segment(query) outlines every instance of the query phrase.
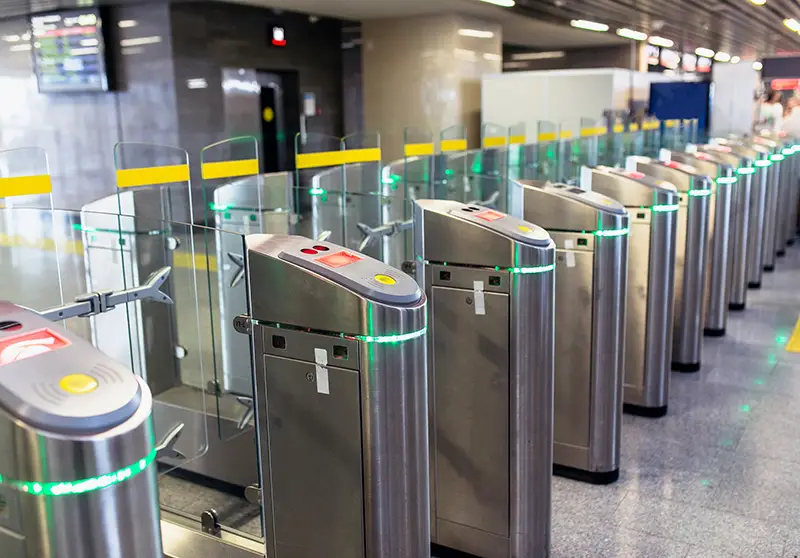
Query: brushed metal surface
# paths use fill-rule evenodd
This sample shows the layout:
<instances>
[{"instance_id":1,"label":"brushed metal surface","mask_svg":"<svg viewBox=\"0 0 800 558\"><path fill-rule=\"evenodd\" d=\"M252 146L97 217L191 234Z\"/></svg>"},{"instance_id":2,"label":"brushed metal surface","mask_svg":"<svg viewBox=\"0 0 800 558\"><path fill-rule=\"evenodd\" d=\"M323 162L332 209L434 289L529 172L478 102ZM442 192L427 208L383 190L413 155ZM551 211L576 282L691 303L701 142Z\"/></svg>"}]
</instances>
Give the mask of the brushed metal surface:
<instances>
[{"instance_id":1,"label":"brushed metal surface","mask_svg":"<svg viewBox=\"0 0 800 558\"><path fill-rule=\"evenodd\" d=\"M258 543L223 531L219 537L205 534L198 530L196 519L190 525L185 518L163 511L160 523L164 558L265 558L263 543Z\"/></svg>"},{"instance_id":2,"label":"brushed metal surface","mask_svg":"<svg viewBox=\"0 0 800 558\"><path fill-rule=\"evenodd\" d=\"M769 269L774 268L777 249L777 231L780 226L778 216L778 201L780 197L781 177L781 162L774 162L768 169L768 175L764 215L764 234L762 242L762 257L761 262L764 268Z\"/></svg>"},{"instance_id":3,"label":"brushed metal surface","mask_svg":"<svg viewBox=\"0 0 800 558\"><path fill-rule=\"evenodd\" d=\"M151 464L145 471L112 486L75 495L47 497L18 491L19 535L24 536L25 544L23 554L11 554L9 558L129 558L160 558L162 554L155 464ZM135 464L148 455L153 448L152 397L143 380L139 379L142 396L139 408L130 419L108 431L93 435L71 436L32 429L0 410L0 447L14 449L2 459L4 477L36 482L60 482L84 479L110 473ZM11 537L15 545L19 551L19 537ZM14 546L4 547L3 555L10 551Z\"/></svg>"},{"instance_id":4,"label":"brushed metal surface","mask_svg":"<svg viewBox=\"0 0 800 558\"><path fill-rule=\"evenodd\" d=\"M431 326L434 332L431 354L434 372L436 428L435 432L436 452L432 457L435 464L436 491L435 495L437 518L509 538L509 407L509 295L497 293L485 293L485 315L476 314L473 290L433 287L430 298ZM464 417L481 417L467 428L463 428Z\"/></svg>"},{"instance_id":5,"label":"brushed metal surface","mask_svg":"<svg viewBox=\"0 0 800 558\"><path fill-rule=\"evenodd\" d=\"M358 340L358 371L339 369L330 374L330 394L317 393L315 378L316 365L309 355L291 359L269 355L272 335L279 335L286 329L256 324L253 331L253 348L257 367L255 388L257 433L260 451L261 481L268 555L272 558L317 558L321 555L404 557L426 555L430 542L428 407L425 336L391 344ZM316 331L303 333L313 338L340 339L342 331L350 335L391 335L417 332L426 326L426 297L421 293L417 303L393 307L370 300L335 282L277 257L281 252L281 242L291 242L291 237L259 235L249 247L250 268L247 280L253 318L260 322L284 323ZM329 464L349 487L360 486L360 539L351 540L358 532L348 511L290 513L294 506L308 507L307 488L291 466L292 459L307 461L300 466L309 474L333 474L314 466L317 457ZM316 501L330 500L322 506L334 511L339 498L344 510L352 510L353 495L328 483L317 483ZM321 531L338 534L322 551L308 537ZM273 292L261 285L288 285L287 292L296 294L274 304ZM300 432L307 451L297 452L285 431ZM274 376L287 394L275 393L269 385ZM346 407L346 424L331 424ZM356 378L346 388L337 390L343 378ZM280 414L272 408L272 396L278 397ZM336 435L323 440L319 437L331 429ZM313 410L311 417L297 411L303 407ZM332 358L327 369L338 368Z\"/></svg>"},{"instance_id":6,"label":"brushed metal surface","mask_svg":"<svg viewBox=\"0 0 800 558\"><path fill-rule=\"evenodd\" d=\"M526 245L474 223L467 223L472 232L452 216L445 219L417 203L414 227L415 256L424 262L437 259L450 262L469 257L470 266L430 264L417 266L417 277L431 297L429 340L431 347L429 355L432 472L431 477L432 539L435 543L488 558L502 558L549 555L550 538L553 437L554 302L555 276L552 272L524 274L499 271L494 267L529 267L553 265L555 254L553 242L540 246ZM474 298L474 281L484 282L485 315L477 315L466 297ZM453 230L444 232L451 220ZM488 450L494 458L480 454ZM465 397L447 396L466 393Z\"/></svg>"}]
</instances>

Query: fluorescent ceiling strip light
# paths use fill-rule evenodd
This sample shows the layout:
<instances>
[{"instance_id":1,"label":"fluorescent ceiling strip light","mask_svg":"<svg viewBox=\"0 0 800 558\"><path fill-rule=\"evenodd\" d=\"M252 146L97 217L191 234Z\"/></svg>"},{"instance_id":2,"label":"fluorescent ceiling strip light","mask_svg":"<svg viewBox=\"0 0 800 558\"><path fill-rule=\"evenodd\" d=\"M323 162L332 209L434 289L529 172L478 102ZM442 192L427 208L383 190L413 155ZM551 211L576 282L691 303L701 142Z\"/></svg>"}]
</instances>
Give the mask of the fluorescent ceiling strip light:
<instances>
[{"instance_id":1,"label":"fluorescent ceiling strip light","mask_svg":"<svg viewBox=\"0 0 800 558\"><path fill-rule=\"evenodd\" d=\"M562 58L566 55L565 51L546 51L544 52L517 53L511 55L511 59L517 61L525 61L534 60L551 59Z\"/></svg>"},{"instance_id":2,"label":"fluorescent ceiling strip light","mask_svg":"<svg viewBox=\"0 0 800 558\"><path fill-rule=\"evenodd\" d=\"M714 56L715 55L715 51L714 50L703 47L699 47L695 49L695 54L702 57L710 58Z\"/></svg>"},{"instance_id":3,"label":"fluorescent ceiling strip light","mask_svg":"<svg viewBox=\"0 0 800 558\"><path fill-rule=\"evenodd\" d=\"M642 32L626 28L620 28L622 29L617 29L616 34L619 36L633 40L639 41L643 41L647 39L647 34Z\"/></svg>"},{"instance_id":4,"label":"fluorescent ceiling strip light","mask_svg":"<svg viewBox=\"0 0 800 558\"><path fill-rule=\"evenodd\" d=\"M722 63L729 62L731 61L731 57L728 53L720 51L721 52L717 52L714 56L714 60Z\"/></svg>"},{"instance_id":5,"label":"fluorescent ceiling strip light","mask_svg":"<svg viewBox=\"0 0 800 558\"><path fill-rule=\"evenodd\" d=\"M480 0L482 1L491 4L503 7L505 7L509 8L514 6L516 1L512 0Z\"/></svg>"},{"instance_id":6,"label":"fluorescent ceiling strip light","mask_svg":"<svg viewBox=\"0 0 800 558\"><path fill-rule=\"evenodd\" d=\"M493 32L489 31L474 29L468 29L462 28L458 30L458 34L461 36L476 38L491 39L496 35Z\"/></svg>"},{"instance_id":7,"label":"fluorescent ceiling strip light","mask_svg":"<svg viewBox=\"0 0 800 558\"><path fill-rule=\"evenodd\" d=\"M655 46L670 48L674 46L674 42L669 39L657 36L650 36L648 40L649 43Z\"/></svg>"},{"instance_id":8,"label":"fluorescent ceiling strip light","mask_svg":"<svg viewBox=\"0 0 800 558\"><path fill-rule=\"evenodd\" d=\"M579 19L577 20L571 20L570 25L576 28L593 31L602 32L608 31L609 27L607 24L586 20Z\"/></svg>"}]
</instances>

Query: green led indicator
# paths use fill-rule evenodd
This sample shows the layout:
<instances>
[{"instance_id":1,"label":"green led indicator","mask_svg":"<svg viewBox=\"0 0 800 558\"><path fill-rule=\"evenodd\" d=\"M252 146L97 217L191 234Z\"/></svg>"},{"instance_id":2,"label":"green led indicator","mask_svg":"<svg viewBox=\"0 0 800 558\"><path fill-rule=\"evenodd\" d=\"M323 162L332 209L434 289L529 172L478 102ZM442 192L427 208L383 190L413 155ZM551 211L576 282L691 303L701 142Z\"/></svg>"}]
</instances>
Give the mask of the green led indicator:
<instances>
[{"instance_id":1,"label":"green led indicator","mask_svg":"<svg viewBox=\"0 0 800 558\"><path fill-rule=\"evenodd\" d=\"M757 167L767 167L771 165L771 161L767 160L758 160L753 164Z\"/></svg>"},{"instance_id":2,"label":"green led indicator","mask_svg":"<svg viewBox=\"0 0 800 558\"><path fill-rule=\"evenodd\" d=\"M688 191L688 195L694 197L704 197L709 196L713 193L711 189L695 189L697 190L692 190Z\"/></svg>"},{"instance_id":3,"label":"green led indicator","mask_svg":"<svg viewBox=\"0 0 800 558\"><path fill-rule=\"evenodd\" d=\"M630 233L628 228L621 228L623 229L603 230L599 230L594 232L595 235L601 237L615 237L624 236Z\"/></svg>"},{"instance_id":4,"label":"green led indicator","mask_svg":"<svg viewBox=\"0 0 800 558\"><path fill-rule=\"evenodd\" d=\"M653 212L671 212L678 211L680 205L676 204L666 204L662 205L655 205L650 208Z\"/></svg>"},{"instance_id":5,"label":"green led indicator","mask_svg":"<svg viewBox=\"0 0 800 558\"><path fill-rule=\"evenodd\" d=\"M547 265L528 267L518 267L508 268L508 272L514 274L538 274L547 272L551 271L555 269L555 264L549 264Z\"/></svg>"},{"instance_id":6,"label":"green led indicator","mask_svg":"<svg viewBox=\"0 0 800 558\"><path fill-rule=\"evenodd\" d=\"M784 160L785 158L785 156L781 154L774 154L770 156L770 161L778 162Z\"/></svg>"},{"instance_id":7,"label":"green led indicator","mask_svg":"<svg viewBox=\"0 0 800 558\"><path fill-rule=\"evenodd\" d=\"M326 193L324 189L316 187L315 187L309 190L310 195L314 196L318 196L323 195Z\"/></svg>"},{"instance_id":8,"label":"green led indicator","mask_svg":"<svg viewBox=\"0 0 800 558\"><path fill-rule=\"evenodd\" d=\"M743 167L745 168L740 168L736 170L737 174L742 175L751 175L755 173L756 169L752 167Z\"/></svg>"},{"instance_id":9,"label":"green led indicator","mask_svg":"<svg viewBox=\"0 0 800 558\"><path fill-rule=\"evenodd\" d=\"M354 338L368 343L378 343L382 344L387 343L398 343L418 338L426 334L427 327L425 327L420 330L414 332L403 334L394 335L376 336L355 335Z\"/></svg>"},{"instance_id":10,"label":"green led indicator","mask_svg":"<svg viewBox=\"0 0 800 558\"><path fill-rule=\"evenodd\" d=\"M144 471L152 464L156 457L156 449L153 449L145 458L141 459L135 464L107 474L74 481L58 482L36 482L12 480L0 476L0 483L7 485L16 490L30 494L46 496L55 496L76 495L90 492L111 486L125 481Z\"/></svg>"},{"instance_id":11,"label":"green led indicator","mask_svg":"<svg viewBox=\"0 0 800 558\"><path fill-rule=\"evenodd\" d=\"M783 148L781 151L781 153L785 156L791 155L794 154L795 150L793 147L791 148Z\"/></svg>"},{"instance_id":12,"label":"green led indicator","mask_svg":"<svg viewBox=\"0 0 800 558\"><path fill-rule=\"evenodd\" d=\"M736 177L721 177L716 180L716 184L723 185L728 185L736 183L737 179Z\"/></svg>"},{"instance_id":13,"label":"green led indicator","mask_svg":"<svg viewBox=\"0 0 800 558\"><path fill-rule=\"evenodd\" d=\"M209 207L212 211L225 211L231 207L227 204L223 204L211 203L210 202Z\"/></svg>"}]
</instances>

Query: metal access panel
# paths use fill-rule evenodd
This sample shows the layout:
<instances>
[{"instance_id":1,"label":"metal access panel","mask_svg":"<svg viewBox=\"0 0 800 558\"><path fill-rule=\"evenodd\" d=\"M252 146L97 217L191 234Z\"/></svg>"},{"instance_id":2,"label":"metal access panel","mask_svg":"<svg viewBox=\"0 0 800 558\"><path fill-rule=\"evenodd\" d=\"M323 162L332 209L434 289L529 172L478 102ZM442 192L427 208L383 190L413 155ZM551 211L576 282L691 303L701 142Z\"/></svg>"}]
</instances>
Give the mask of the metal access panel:
<instances>
[{"instance_id":1,"label":"metal access panel","mask_svg":"<svg viewBox=\"0 0 800 558\"><path fill-rule=\"evenodd\" d=\"M0 542L3 558L94 558L100 556L111 558L162 558L152 419L152 398L146 384L127 368L100 352L78 336L31 311L0 300L0 490Z\"/></svg>"},{"instance_id":2,"label":"metal access panel","mask_svg":"<svg viewBox=\"0 0 800 558\"><path fill-rule=\"evenodd\" d=\"M514 186L522 190L520 214L548 230L557 246L556 293L556 326L554 440L554 473L593 483L610 483L618 479L624 368L624 343L628 255L629 215L619 202L596 192L561 184L533 181L521 181Z\"/></svg>"},{"instance_id":3,"label":"metal access panel","mask_svg":"<svg viewBox=\"0 0 800 558\"><path fill-rule=\"evenodd\" d=\"M246 262L252 314L240 317L240 331L251 334L256 357L255 409L261 455L262 502L265 516L266 554L273 558L312 558L338 556L402 558L425 555L429 548L427 377L425 371L426 297L411 277L365 255L328 242L296 236L263 234L246 236Z\"/></svg>"},{"instance_id":4,"label":"metal access panel","mask_svg":"<svg viewBox=\"0 0 800 558\"><path fill-rule=\"evenodd\" d=\"M550 512L550 483L552 459L555 250L550 238L541 227L485 207L446 200L418 200L414 206L414 237L417 278L429 296L429 388L432 540L435 545L488 558L510 558L514 556L545 556L549 554Z\"/></svg>"},{"instance_id":5,"label":"metal access panel","mask_svg":"<svg viewBox=\"0 0 800 558\"><path fill-rule=\"evenodd\" d=\"M703 313L704 291L707 269L711 185L709 177L697 173L693 167L673 161L664 162L644 157L633 156L627 158L626 167L629 171L636 171L658 179L667 181L675 186L678 192L678 209L675 266L675 276L672 349L672 369L691 373L699 370L701 365L702 340L704 317Z\"/></svg>"},{"instance_id":6,"label":"metal access panel","mask_svg":"<svg viewBox=\"0 0 800 558\"><path fill-rule=\"evenodd\" d=\"M670 372L675 272L675 241L679 206L677 190L671 183L648 177L642 173L604 167L583 168L581 186L611 197L626 207L630 216L630 232L628 240L628 268L626 305L624 411L651 417L661 416L667 412Z\"/></svg>"}]
</instances>

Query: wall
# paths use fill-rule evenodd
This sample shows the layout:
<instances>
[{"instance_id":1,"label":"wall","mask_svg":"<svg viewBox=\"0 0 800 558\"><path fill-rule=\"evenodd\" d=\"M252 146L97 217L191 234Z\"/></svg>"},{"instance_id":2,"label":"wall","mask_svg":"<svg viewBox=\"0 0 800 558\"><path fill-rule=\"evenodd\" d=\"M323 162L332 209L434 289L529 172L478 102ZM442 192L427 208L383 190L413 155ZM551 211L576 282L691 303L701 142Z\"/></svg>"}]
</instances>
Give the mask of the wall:
<instances>
[{"instance_id":1,"label":"wall","mask_svg":"<svg viewBox=\"0 0 800 558\"><path fill-rule=\"evenodd\" d=\"M756 107L755 98L759 80L759 75L749 62L738 64L715 64L712 68L712 83L710 107L710 135L721 136L731 133L742 134L749 134L752 130Z\"/></svg>"},{"instance_id":2,"label":"wall","mask_svg":"<svg viewBox=\"0 0 800 558\"><path fill-rule=\"evenodd\" d=\"M403 151L404 128L411 127L421 131L414 141L423 142L425 133L437 138L441 130L456 125L466 126L471 146L477 146L480 135L480 78L483 74L500 71L502 38L500 26L456 15L442 15L367 21L362 23L362 55L364 99L364 125L366 130L380 132L385 162L402 157ZM461 28L482 30L493 35L489 38L464 37L457 33Z\"/></svg>"},{"instance_id":3,"label":"wall","mask_svg":"<svg viewBox=\"0 0 800 558\"><path fill-rule=\"evenodd\" d=\"M240 5L216 3L177 3L170 6L180 144L198 157L193 165L193 178L199 181L198 166L200 150L207 145L235 135L261 135L261 117L257 91L241 90L230 96L224 94L222 77L224 68L242 69L243 82L254 83L256 70L269 71L298 70L300 93L314 93L321 114L308 119L307 132L343 136L342 91L341 21L322 18L313 24L307 15L287 13L277 16L273 11ZM284 26L287 43L285 47L271 46L272 25ZM195 89L188 88L189 80L205 80L207 87ZM226 126L226 112L234 116ZM291 143L295 138L285 138Z\"/></svg>"},{"instance_id":4,"label":"wall","mask_svg":"<svg viewBox=\"0 0 800 558\"><path fill-rule=\"evenodd\" d=\"M173 63L171 58L169 11L166 5L130 5L110 8L103 23L109 32L107 49L111 57L109 65L118 69L118 92L92 93L39 94L29 51L9 51L10 47L21 43L0 43L0 149L39 145L48 151L56 207L77 210L84 204L115 192L113 146L119 141L148 141L172 145L178 144L175 91L173 85ZM28 23L26 17L0 21L0 35L22 35L27 31ZM143 36L160 37L160 42L130 49L121 48L118 41ZM138 21L137 27L119 29L116 22L123 19Z\"/></svg>"}]
</instances>

